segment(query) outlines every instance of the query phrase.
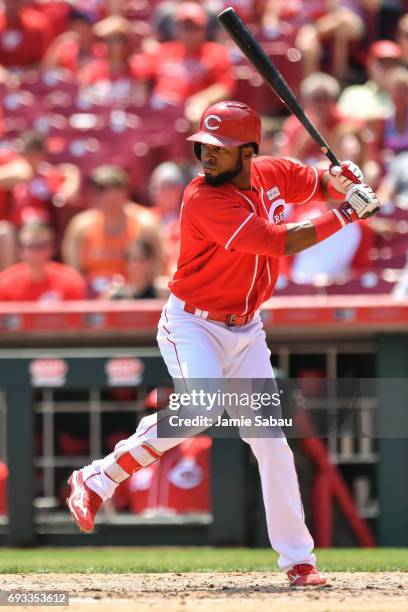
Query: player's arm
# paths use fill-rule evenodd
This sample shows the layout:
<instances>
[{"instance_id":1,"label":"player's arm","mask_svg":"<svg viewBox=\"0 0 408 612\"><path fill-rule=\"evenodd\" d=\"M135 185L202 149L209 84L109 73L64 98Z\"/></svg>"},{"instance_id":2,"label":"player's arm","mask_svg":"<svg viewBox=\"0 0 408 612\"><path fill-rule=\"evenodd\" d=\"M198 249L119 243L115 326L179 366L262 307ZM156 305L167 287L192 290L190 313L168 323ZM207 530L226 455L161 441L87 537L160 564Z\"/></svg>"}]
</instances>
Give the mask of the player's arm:
<instances>
[{"instance_id":1,"label":"player's arm","mask_svg":"<svg viewBox=\"0 0 408 612\"><path fill-rule=\"evenodd\" d=\"M332 209L327 213L308 221L296 224L286 224L286 232L285 255L289 255L297 253L318 243L326 239L344 227L351 223L368 217L376 213L380 208L380 204L375 194L368 185L353 185L347 192L345 200L337 209Z\"/></svg>"},{"instance_id":2,"label":"player's arm","mask_svg":"<svg viewBox=\"0 0 408 612\"><path fill-rule=\"evenodd\" d=\"M380 206L376 196L368 185L353 185L346 194L344 202L336 209L331 210L317 218L302 223L277 225L259 217L253 211L235 209L234 215L234 225L228 222L228 217L210 209L212 216L202 209L200 220L201 227L206 231L206 236L221 245L228 251L236 250L243 252L276 257L298 253L326 239L351 223L367 217L378 211ZM202 223L207 217L208 223ZM223 212L221 208L217 212ZM229 218L231 220L231 208Z\"/></svg>"}]
</instances>

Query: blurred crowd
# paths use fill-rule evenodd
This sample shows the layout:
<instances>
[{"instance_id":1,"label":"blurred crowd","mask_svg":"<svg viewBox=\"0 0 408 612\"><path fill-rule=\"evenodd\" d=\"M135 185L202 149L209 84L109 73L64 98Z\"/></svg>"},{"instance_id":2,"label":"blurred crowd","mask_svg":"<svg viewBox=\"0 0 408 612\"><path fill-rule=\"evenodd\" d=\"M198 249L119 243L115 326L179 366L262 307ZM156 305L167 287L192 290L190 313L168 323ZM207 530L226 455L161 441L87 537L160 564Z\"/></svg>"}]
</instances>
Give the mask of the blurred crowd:
<instances>
[{"instance_id":1,"label":"blurred crowd","mask_svg":"<svg viewBox=\"0 0 408 612\"><path fill-rule=\"evenodd\" d=\"M1 301L152 298L166 295L168 278L176 268L179 236L179 214L184 186L199 169L185 138L194 130L205 107L221 99L239 99L257 108L263 120L262 154L281 155L325 167L329 164L299 122L287 112L278 98L267 88L217 22L216 14L231 5L249 25L293 88L313 121L341 158L353 160L363 169L367 182L376 189L383 206L381 214L367 223L353 224L323 243L283 261L277 293L325 291L402 291L408 243L408 0L206 0L200 1L154 0L0 0L0 297ZM285 221L300 221L323 213L324 205L312 202L302 207L285 206Z\"/></svg>"}]
</instances>

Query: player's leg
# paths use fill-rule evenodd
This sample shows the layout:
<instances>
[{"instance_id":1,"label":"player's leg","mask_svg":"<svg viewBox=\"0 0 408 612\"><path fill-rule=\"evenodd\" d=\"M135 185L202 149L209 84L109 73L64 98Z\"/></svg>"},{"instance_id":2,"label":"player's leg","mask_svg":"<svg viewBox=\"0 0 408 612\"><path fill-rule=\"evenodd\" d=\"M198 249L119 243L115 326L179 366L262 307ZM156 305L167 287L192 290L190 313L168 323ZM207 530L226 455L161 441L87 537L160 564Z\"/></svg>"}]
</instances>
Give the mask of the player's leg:
<instances>
[{"instance_id":1,"label":"player's leg","mask_svg":"<svg viewBox=\"0 0 408 612\"><path fill-rule=\"evenodd\" d=\"M279 553L279 567L286 571L295 565L306 563L315 565L315 557L313 553L314 543L304 521L304 516L293 454L284 436L275 429L264 427L252 427L253 434L241 432L243 439L249 444L258 462L269 537L273 548ZM265 335L260 320L255 320L242 337L243 350L238 352L232 362L227 374L229 378L273 379L273 372L270 360L270 352L266 344Z\"/></svg>"},{"instance_id":2,"label":"player's leg","mask_svg":"<svg viewBox=\"0 0 408 612\"><path fill-rule=\"evenodd\" d=\"M104 458L94 461L72 475L71 482L70 510L76 520L81 511L76 508L76 500L81 500L85 486L104 501L112 497L117 486L133 474L136 470L146 467L161 457L164 452L177 445L182 441L205 430L211 423L180 427L169 425L170 418L177 414L186 418L196 416L203 412L208 419L216 419L219 411L216 407L209 413L199 407L183 407L179 411L165 410L142 419L134 435L117 443L113 452ZM227 350L226 346L218 343L217 337L209 332L210 324L178 309L170 308L165 310L159 324L157 340L170 374L175 381L179 380L183 391L190 391L196 380L201 384L205 381L209 391L222 376L222 362L223 356L219 349ZM91 515L88 529L88 520L83 520L81 527L85 530L91 530L94 524ZM91 495L94 507L98 500Z\"/></svg>"}]
</instances>

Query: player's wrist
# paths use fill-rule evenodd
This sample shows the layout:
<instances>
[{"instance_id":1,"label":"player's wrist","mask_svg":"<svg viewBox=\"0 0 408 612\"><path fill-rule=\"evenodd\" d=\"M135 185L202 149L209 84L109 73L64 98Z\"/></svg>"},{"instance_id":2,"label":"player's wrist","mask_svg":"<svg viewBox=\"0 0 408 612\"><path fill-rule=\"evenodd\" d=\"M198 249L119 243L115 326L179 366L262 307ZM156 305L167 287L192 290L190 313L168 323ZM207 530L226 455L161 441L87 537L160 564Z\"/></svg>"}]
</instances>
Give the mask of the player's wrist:
<instances>
[{"instance_id":1,"label":"player's wrist","mask_svg":"<svg viewBox=\"0 0 408 612\"><path fill-rule=\"evenodd\" d=\"M314 227L316 235L316 244L330 237L348 224L346 220L338 209L333 209L328 212L318 217L311 219L311 222Z\"/></svg>"},{"instance_id":2,"label":"player's wrist","mask_svg":"<svg viewBox=\"0 0 408 612\"><path fill-rule=\"evenodd\" d=\"M345 201L336 209L338 212L342 217L346 224L349 224L353 222L358 220L358 217L356 213L353 209L349 202Z\"/></svg>"}]
</instances>

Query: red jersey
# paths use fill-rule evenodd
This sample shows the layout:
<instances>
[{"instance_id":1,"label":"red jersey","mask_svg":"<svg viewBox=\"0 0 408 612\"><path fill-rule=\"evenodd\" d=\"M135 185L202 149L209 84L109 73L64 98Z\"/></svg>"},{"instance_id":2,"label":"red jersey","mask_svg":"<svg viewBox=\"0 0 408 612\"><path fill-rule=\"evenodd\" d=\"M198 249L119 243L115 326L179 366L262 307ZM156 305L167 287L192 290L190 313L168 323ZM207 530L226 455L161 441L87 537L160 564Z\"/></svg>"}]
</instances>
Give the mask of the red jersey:
<instances>
[{"instance_id":1,"label":"red jersey","mask_svg":"<svg viewBox=\"0 0 408 612\"><path fill-rule=\"evenodd\" d=\"M250 313L258 309L272 294L279 270L279 259L285 254L286 234L282 226L285 203L304 204L312 199L322 201L326 199L322 190L321 176L324 172L285 159L268 157L257 157L252 160L251 190L240 190L229 182L217 187L206 184L202 174L192 180L185 190L181 214L181 241L178 268L169 286L172 292L180 299L193 305L199 309L237 315Z\"/></svg>"},{"instance_id":2,"label":"red jersey","mask_svg":"<svg viewBox=\"0 0 408 612\"><path fill-rule=\"evenodd\" d=\"M120 486L115 493L114 502L118 508L129 507L136 514L154 510L162 510L174 512L181 514L192 512L210 512L210 453L212 441L209 436L199 436L184 441L168 451L157 461L151 465L137 472Z\"/></svg>"},{"instance_id":3,"label":"red jersey","mask_svg":"<svg viewBox=\"0 0 408 612\"><path fill-rule=\"evenodd\" d=\"M6 67L28 65L37 63L42 59L47 48L53 37L53 31L49 20L45 15L29 6L26 6L21 9L18 19L14 22L8 22L4 12L0 12L0 60L2 65Z\"/></svg>"},{"instance_id":4,"label":"red jersey","mask_svg":"<svg viewBox=\"0 0 408 612\"><path fill-rule=\"evenodd\" d=\"M215 84L223 84L232 91L234 87L234 79L231 63L228 52L224 46L214 42L205 42L194 52L188 52L182 43L175 41L160 44L155 52L137 55L132 58L132 67L134 76L146 80L154 80L154 93L159 97L169 102L176 103L184 101L193 95Z\"/></svg>"},{"instance_id":5,"label":"red jersey","mask_svg":"<svg viewBox=\"0 0 408 612\"><path fill-rule=\"evenodd\" d=\"M21 301L56 302L66 300L76 300L85 298L86 290L86 285L81 275L74 269L62 264L55 262L49 262L47 266L47 275L44 281L35 282L30 278L29 269L26 263L19 263L7 268L0 273L0 301Z\"/></svg>"}]
</instances>

